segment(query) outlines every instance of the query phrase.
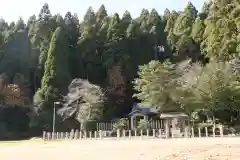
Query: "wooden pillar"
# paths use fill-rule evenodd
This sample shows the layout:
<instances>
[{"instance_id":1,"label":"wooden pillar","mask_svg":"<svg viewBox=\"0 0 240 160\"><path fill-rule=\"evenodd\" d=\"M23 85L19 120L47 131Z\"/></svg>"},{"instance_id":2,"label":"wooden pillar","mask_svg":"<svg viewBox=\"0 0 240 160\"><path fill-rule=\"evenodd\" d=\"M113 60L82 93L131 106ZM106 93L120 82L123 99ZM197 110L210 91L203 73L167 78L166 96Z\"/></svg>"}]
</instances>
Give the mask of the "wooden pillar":
<instances>
[{"instance_id":1,"label":"wooden pillar","mask_svg":"<svg viewBox=\"0 0 240 160\"><path fill-rule=\"evenodd\" d=\"M144 115L144 120L147 121L148 120L148 116L146 115Z\"/></svg>"},{"instance_id":2,"label":"wooden pillar","mask_svg":"<svg viewBox=\"0 0 240 160\"><path fill-rule=\"evenodd\" d=\"M131 129L134 129L134 116L132 115L130 119L131 127Z\"/></svg>"},{"instance_id":3,"label":"wooden pillar","mask_svg":"<svg viewBox=\"0 0 240 160\"><path fill-rule=\"evenodd\" d=\"M170 121L171 120L167 119L163 122L165 123L165 128L166 138L169 138L170 135L169 130L170 125L169 127Z\"/></svg>"}]
</instances>

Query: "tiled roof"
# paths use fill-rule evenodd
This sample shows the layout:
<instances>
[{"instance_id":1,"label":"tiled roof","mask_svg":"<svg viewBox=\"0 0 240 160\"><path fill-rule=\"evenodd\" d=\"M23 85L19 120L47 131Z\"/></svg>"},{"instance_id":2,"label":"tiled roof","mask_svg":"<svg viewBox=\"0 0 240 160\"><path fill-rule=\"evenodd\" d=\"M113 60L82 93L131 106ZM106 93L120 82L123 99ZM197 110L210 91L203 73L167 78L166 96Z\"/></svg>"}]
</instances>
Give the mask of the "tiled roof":
<instances>
[{"instance_id":1,"label":"tiled roof","mask_svg":"<svg viewBox=\"0 0 240 160\"><path fill-rule=\"evenodd\" d=\"M131 115L135 113L140 113L145 114L156 113L158 112L154 111L155 110L150 107L143 107L136 103L135 103L132 108L132 111L128 114Z\"/></svg>"}]
</instances>

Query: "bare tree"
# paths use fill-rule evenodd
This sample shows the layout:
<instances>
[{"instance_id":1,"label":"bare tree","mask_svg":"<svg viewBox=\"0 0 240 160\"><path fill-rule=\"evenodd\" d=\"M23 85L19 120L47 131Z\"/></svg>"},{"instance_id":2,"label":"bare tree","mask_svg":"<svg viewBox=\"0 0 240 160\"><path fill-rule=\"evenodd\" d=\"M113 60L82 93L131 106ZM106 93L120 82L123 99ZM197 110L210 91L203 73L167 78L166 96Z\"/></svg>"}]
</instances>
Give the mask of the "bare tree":
<instances>
[{"instance_id":1,"label":"bare tree","mask_svg":"<svg viewBox=\"0 0 240 160\"><path fill-rule=\"evenodd\" d=\"M78 79L74 79L70 85L69 88L69 92L65 98L64 96L64 103L62 108L58 110L58 114L62 116L65 119L72 117L73 117L77 120L78 120L81 125L80 129L82 130L86 128L86 123L90 120L97 119L101 117L104 105L104 98L105 98L104 94L102 90L99 86L91 84L86 80Z\"/></svg>"}]
</instances>

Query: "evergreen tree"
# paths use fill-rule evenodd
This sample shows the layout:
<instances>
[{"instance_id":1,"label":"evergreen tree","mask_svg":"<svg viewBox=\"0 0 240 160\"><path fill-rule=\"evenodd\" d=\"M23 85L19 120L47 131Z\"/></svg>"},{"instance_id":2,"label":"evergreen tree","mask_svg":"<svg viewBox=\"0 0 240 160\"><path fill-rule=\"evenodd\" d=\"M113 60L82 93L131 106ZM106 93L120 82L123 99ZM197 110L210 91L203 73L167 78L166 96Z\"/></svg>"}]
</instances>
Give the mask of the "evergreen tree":
<instances>
[{"instance_id":1,"label":"evergreen tree","mask_svg":"<svg viewBox=\"0 0 240 160\"><path fill-rule=\"evenodd\" d=\"M39 17L39 19L46 21L50 19L52 16L50 11L49 6L46 2L42 7L38 17Z\"/></svg>"},{"instance_id":2,"label":"evergreen tree","mask_svg":"<svg viewBox=\"0 0 240 160\"><path fill-rule=\"evenodd\" d=\"M33 15L30 17L29 18L27 22L27 27L29 28L33 27L31 26L35 24L37 20L35 15ZM31 32L31 31L30 30L30 32Z\"/></svg>"},{"instance_id":3,"label":"evergreen tree","mask_svg":"<svg viewBox=\"0 0 240 160\"><path fill-rule=\"evenodd\" d=\"M168 62L161 63L158 61L152 61L147 64L139 67L138 76L140 76L133 81L134 85L134 89L138 92L137 93L133 95L140 100L142 105L148 107L157 107L161 113L164 112L181 109L179 108L174 108L178 105L175 104L174 95L175 90L176 92L176 77L174 71L175 65Z\"/></svg>"},{"instance_id":4,"label":"evergreen tree","mask_svg":"<svg viewBox=\"0 0 240 160\"><path fill-rule=\"evenodd\" d=\"M4 30L8 29L8 24L2 17L0 20L0 31L4 31Z\"/></svg>"},{"instance_id":5,"label":"evergreen tree","mask_svg":"<svg viewBox=\"0 0 240 160\"><path fill-rule=\"evenodd\" d=\"M25 24L22 18L19 18L19 19L16 24L15 27L15 31L19 31L20 30L25 29Z\"/></svg>"},{"instance_id":6,"label":"evergreen tree","mask_svg":"<svg viewBox=\"0 0 240 160\"><path fill-rule=\"evenodd\" d=\"M132 21L132 17L129 11L125 11L122 17L122 21L124 30L126 30L131 22Z\"/></svg>"},{"instance_id":7,"label":"evergreen tree","mask_svg":"<svg viewBox=\"0 0 240 160\"><path fill-rule=\"evenodd\" d=\"M171 14L171 13L169 9L165 9L163 17L163 22L165 27L167 25L169 18L170 20Z\"/></svg>"},{"instance_id":8,"label":"evergreen tree","mask_svg":"<svg viewBox=\"0 0 240 160\"><path fill-rule=\"evenodd\" d=\"M69 56L68 54L69 62L69 66L71 73L72 77L78 77L79 69L80 69L78 63L79 65L79 57L77 53L77 43L79 35L79 22L78 18L73 15L69 12L67 12L64 18L64 24L66 32L68 33L66 38L68 43L69 49Z\"/></svg>"},{"instance_id":9,"label":"evergreen tree","mask_svg":"<svg viewBox=\"0 0 240 160\"><path fill-rule=\"evenodd\" d=\"M89 7L85 15L84 16L84 22L90 25L91 25L95 24L96 20L96 16L92 7Z\"/></svg>"},{"instance_id":10,"label":"evergreen tree","mask_svg":"<svg viewBox=\"0 0 240 160\"><path fill-rule=\"evenodd\" d=\"M105 65L109 67L117 63L122 63L128 59L128 55L126 55L125 46L126 46L126 42L124 38L125 36L125 31L122 24L118 14L114 14L114 15L111 20L109 27L107 31L106 40L105 44L104 55L103 56Z\"/></svg>"},{"instance_id":11,"label":"evergreen tree","mask_svg":"<svg viewBox=\"0 0 240 160\"><path fill-rule=\"evenodd\" d=\"M168 21L167 22L166 26L165 27L165 32L167 35L167 42L173 53L175 52L175 46L177 42L177 37L173 32L174 26L177 19L179 15L180 14L175 11L172 11Z\"/></svg>"},{"instance_id":12,"label":"evergreen tree","mask_svg":"<svg viewBox=\"0 0 240 160\"><path fill-rule=\"evenodd\" d=\"M202 47L203 53L212 59L229 60L234 58L239 57L239 53L237 47L239 43L239 39L238 37L239 33L238 22L239 13L238 8L240 3L236 0L229 1L215 0L212 4L209 11L208 17L206 20L206 24L207 26L204 34L205 38L204 42L202 43Z\"/></svg>"},{"instance_id":13,"label":"evergreen tree","mask_svg":"<svg viewBox=\"0 0 240 160\"><path fill-rule=\"evenodd\" d=\"M52 108L54 102L58 100L62 97L60 96L66 94L67 88L68 85L71 79L70 80L69 72L68 63L66 59L68 52L68 48L65 37L66 33L64 33L64 29L60 27L58 27L54 33L51 40L50 47L48 53L47 62L46 60L44 75L42 79L42 82L41 87L37 92L35 96L35 104L41 109L48 107Z\"/></svg>"},{"instance_id":14,"label":"evergreen tree","mask_svg":"<svg viewBox=\"0 0 240 160\"><path fill-rule=\"evenodd\" d=\"M183 14L182 12L176 21L174 28L174 34L176 34L178 36L184 35L188 35L189 36L191 32L192 28L192 26L197 16L197 12L198 12L194 6L190 1L185 8Z\"/></svg>"},{"instance_id":15,"label":"evergreen tree","mask_svg":"<svg viewBox=\"0 0 240 160\"><path fill-rule=\"evenodd\" d=\"M198 44L200 44L203 40L203 35L205 28L204 19L200 19L202 18L199 16L198 16L193 25L191 36L194 41Z\"/></svg>"},{"instance_id":16,"label":"evergreen tree","mask_svg":"<svg viewBox=\"0 0 240 160\"><path fill-rule=\"evenodd\" d=\"M104 20L108 15L104 5L101 5L101 6L97 12L96 13L96 22L100 24L101 26Z\"/></svg>"},{"instance_id":17,"label":"evergreen tree","mask_svg":"<svg viewBox=\"0 0 240 160\"><path fill-rule=\"evenodd\" d=\"M173 44L176 44L174 48L175 52L175 60L180 61L178 60L183 60L187 58L193 58L191 59L196 60L199 58L200 54L200 52L197 45L194 42L190 36L190 35L192 31L192 26L197 16L197 11L196 9L191 2L189 2L182 13L179 15L174 25L173 31L168 38L172 40L168 40Z\"/></svg>"},{"instance_id":18,"label":"evergreen tree","mask_svg":"<svg viewBox=\"0 0 240 160\"><path fill-rule=\"evenodd\" d=\"M40 11L39 15L37 20L30 25L29 30L29 36L31 43L32 48L31 49L31 55L32 68L34 68L33 73L33 78L32 78L35 84L34 85L34 90L38 89L37 88L41 87L41 80L43 76L44 72L44 66L47 59L47 54L49 49L49 45L52 35L55 30L57 26L57 24L56 20L51 14L48 4L44 4Z\"/></svg>"},{"instance_id":19,"label":"evergreen tree","mask_svg":"<svg viewBox=\"0 0 240 160\"><path fill-rule=\"evenodd\" d=\"M148 18L148 25L151 27L149 32L151 36L152 41L153 51L154 59L157 60L165 60L165 59L170 57L171 55L171 54L168 48L166 41L167 36L166 35L164 31L164 25L162 20L158 13L155 9L153 9L150 14ZM159 47L163 47L163 50L160 50Z\"/></svg>"}]
</instances>

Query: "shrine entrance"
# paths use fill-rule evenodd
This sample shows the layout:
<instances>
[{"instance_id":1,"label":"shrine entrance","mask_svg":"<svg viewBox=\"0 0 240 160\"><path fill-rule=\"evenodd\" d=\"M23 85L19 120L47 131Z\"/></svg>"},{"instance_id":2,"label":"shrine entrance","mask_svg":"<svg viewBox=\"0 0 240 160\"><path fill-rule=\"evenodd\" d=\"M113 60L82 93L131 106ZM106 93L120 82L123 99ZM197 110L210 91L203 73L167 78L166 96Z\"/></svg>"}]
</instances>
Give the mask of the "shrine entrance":
<instances>
[{"instance_id":1,"label":"shrine entrance","mask_svg":"<svg viewBox=\"0 0 240 160\"><path fill-rule=\"evenodd\" d=\"M174 138L182 137L184 136L184 132L185 128L188 124L188 115L184 113L176 112L172 112L168 113L162 113L160 116L160 118L164 120L164 128L166 136L167 137L176 137Z\"/></svg>"}]
</instances>

